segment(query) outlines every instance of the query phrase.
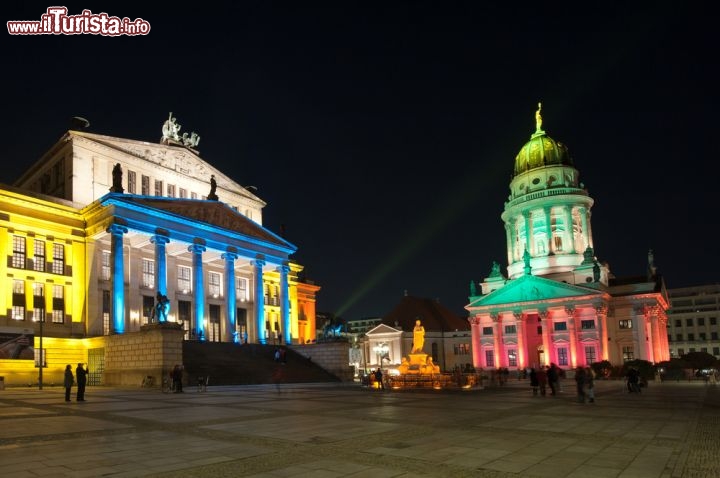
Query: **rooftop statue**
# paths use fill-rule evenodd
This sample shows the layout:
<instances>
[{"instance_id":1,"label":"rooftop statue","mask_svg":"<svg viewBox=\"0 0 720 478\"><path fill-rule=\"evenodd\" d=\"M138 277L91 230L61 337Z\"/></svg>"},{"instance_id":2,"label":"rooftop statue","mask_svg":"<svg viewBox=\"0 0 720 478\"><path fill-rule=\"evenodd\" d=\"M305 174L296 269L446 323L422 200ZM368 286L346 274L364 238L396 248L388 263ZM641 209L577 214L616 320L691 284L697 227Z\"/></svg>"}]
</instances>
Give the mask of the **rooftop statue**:
<instances>
[{"instance_id":1,"label":"rooftop statue","mask_svg":"<svg viewBox=\"0 0 720 478\"><path fill-rule=\"evenodd\" d=\"M164 122L162 130L163 135L162 139L164 143L169 141L167 140L180 141L179 130L180 132L181 126L177 122L176 118L172 116L172 112L170 112L168 119Z\"/></svg>"}]
</instances>

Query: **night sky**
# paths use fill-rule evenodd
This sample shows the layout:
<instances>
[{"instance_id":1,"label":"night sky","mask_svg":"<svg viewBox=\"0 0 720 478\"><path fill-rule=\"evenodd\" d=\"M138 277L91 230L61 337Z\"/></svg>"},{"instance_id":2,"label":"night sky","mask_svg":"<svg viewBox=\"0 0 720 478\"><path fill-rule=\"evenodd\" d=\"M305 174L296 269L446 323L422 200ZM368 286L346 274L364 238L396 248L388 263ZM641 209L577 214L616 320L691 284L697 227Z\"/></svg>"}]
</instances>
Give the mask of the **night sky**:
<instances>
[{"instance_id":1,"label":"night sky","mask_svg":"<svg viewBox=\"0 0 720 478\"><path fill-rule=\"evenodd\" d=\"M85 10L150 22L148 36L120 37L77 35L3 36L0 51L3 82L0 182L11 184L69 129L73 115L89 119L89 132L158 143L163 122L172 111L183 131L200 133L200 157L242 185L254 185L265 202L264 225L299 247L293 258L305 266L306 277L320 285L317 309L351 319L387 314L405 294L436 299L464 317L470 281L487 277L493 260L507 266L502 214L516 154L534 131L537 102L543 101L543 127L550 137L566 144L594 203L592 220L595 254L616 276L645 275L649 248L669 288L719 282L718 206L720 101L719 19L707 2L651 2L648 6L579 2L561 7L556 3L468 2L296 2L244 1L191 6L117 3L64 4L72 15ZM2 7L7 20L38 20L53 3Z\"/></svg>"}]
</instances>

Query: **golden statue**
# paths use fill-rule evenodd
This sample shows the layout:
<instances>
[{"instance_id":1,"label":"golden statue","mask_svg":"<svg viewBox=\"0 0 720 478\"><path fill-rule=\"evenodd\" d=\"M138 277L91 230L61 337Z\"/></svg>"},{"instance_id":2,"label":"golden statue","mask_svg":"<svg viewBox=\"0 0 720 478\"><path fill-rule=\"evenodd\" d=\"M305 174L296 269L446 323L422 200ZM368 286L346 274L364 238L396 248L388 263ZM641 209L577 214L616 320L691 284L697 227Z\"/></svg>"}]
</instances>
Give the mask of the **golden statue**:
<instances>
[{"instance_id":1,"label":"golden statue","mask_svg":"<svg viewBox=\"0 0 720 478\"><path fill-rule=\"evenodd\" d=\"M538 132L542 131L542 122L541 109L542 105L541 102L538 102L538 109L535 114L536 124L536 132Z\"/></svg>"},{"instance_id":2,"label":"golden statue","mask_svg":"<svg viewBox=\"0 0 720 478\"><path fill-rule=\"evenodd\" d=\"M413 345L411 353L422 353L424 342L424 336L425 332L424 328L421 324L421 320L416 320L416 324L413 331Z\"/></svg>"}]
</instances>

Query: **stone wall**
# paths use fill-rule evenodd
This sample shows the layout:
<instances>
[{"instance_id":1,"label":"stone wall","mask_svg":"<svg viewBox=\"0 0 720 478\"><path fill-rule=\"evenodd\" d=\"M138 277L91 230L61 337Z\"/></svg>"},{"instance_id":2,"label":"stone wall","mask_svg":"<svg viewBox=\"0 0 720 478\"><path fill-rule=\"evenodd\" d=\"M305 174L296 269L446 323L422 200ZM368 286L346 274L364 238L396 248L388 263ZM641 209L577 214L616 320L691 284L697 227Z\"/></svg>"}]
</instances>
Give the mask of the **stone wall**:
<instances>
[{"instance_id":1,"label":"stone wall","mask_svg":"<svg viewBox=\"0 0 720 478\"><path fill-rule=\"evenodd\" d=\"M159 387L163 377L167 377L174 365L183 363L182 347L183 333L182 329L174 323L144 325L140 332L134 332L108 336L105 352L105 367L102 384L112 386L141 386L144 377L148 376L153 377L154 386Z\"/></svg>"},{"instance_id":2,"label":"stone wall","mask_svg":"<svg viewBox=\"0 0 720 478\"><path fill-rule=\"evenodd\" d=\"M303 345L296 345L290 346L294 351L303 356L310 359L316 364L336 376L343 381L353 381L354 369L349 364L349 356L350 344L346 342L328 342L324 343Z\"/></svg>"}]
</instances>

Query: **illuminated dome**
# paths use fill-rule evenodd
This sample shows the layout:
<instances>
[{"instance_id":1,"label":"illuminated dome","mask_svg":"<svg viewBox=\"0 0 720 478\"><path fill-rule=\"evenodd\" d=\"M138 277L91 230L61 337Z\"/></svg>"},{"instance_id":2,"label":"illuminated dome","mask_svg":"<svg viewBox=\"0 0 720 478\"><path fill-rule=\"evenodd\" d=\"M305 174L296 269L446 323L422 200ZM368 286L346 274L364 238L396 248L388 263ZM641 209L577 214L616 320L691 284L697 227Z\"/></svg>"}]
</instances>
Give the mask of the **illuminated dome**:
<instances>
[{"instance_id":1,"label":"illuminated dome","mask_svg":"<svg viewBox=\"0 0 720 478\"><path fill-rule=\"evenodd\" d=\"M574 166L566 146L562 142L557 142L548 136L542 129L542 118L540 114L541 105L539 102L536 114L536 132L532 135L530 140L522 147L515 159L514 173L513 176L538 168L551 165L563 165Z\"/></svg>"}]
</instances>

